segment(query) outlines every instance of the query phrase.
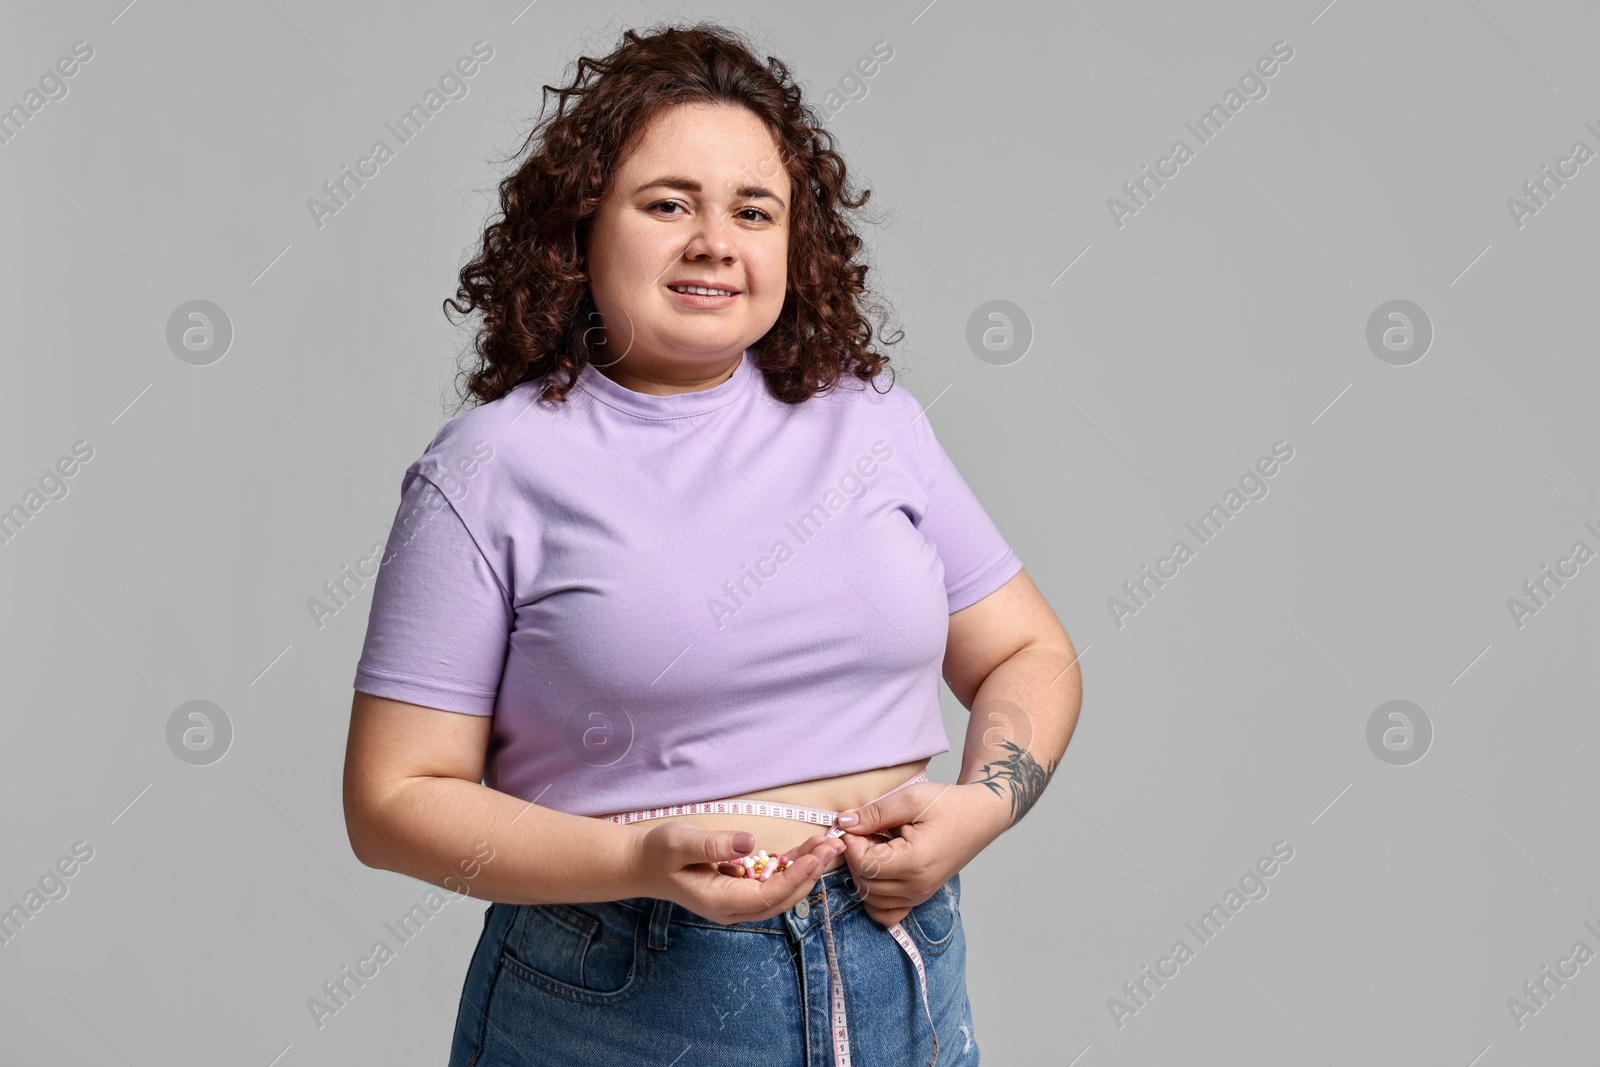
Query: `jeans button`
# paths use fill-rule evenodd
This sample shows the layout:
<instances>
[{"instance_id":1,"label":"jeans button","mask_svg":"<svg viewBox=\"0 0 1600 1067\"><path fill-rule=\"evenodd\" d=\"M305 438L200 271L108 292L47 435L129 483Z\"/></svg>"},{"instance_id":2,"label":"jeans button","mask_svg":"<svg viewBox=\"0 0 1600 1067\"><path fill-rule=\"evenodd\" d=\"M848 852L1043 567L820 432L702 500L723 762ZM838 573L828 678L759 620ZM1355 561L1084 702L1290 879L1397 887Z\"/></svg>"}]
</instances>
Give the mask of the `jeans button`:
<instances>
[{"instance_id":1,"label":"jeans button","mask_svg":"<svg viewBox=\"0 0 1600 1067\"><path fill-rule=\"evenodd\" d=\"M794 912L798 918L804 919L809 915L810 909L809 899L803 898L794 906Z\"/></svg>"}]
</instances>

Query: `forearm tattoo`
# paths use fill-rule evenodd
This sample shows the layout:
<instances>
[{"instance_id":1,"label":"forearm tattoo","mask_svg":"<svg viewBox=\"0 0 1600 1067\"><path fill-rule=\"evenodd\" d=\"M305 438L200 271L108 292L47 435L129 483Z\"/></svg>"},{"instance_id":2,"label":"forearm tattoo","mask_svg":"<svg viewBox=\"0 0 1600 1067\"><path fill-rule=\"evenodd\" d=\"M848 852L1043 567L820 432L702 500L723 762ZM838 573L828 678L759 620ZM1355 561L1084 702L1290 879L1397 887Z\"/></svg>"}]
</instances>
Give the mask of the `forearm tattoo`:
<instances>
[{"instance_id":1,"label":"forearm tattoo","mask_svg":"<svg viewBox=\"0 0 1600 1067\"><path fill-rule=\"evenodd\" d=\"M1005 759L985 764L982 769L986 776L977 783L987 786L998 796L1008 795L1012 813L1011 826L1021 820L1042 795L1050 778L1059 764L1059 760L1050 760L1043 769L1029 752L1011 741L1003 739L998 743L1010 753Z\"/></svg>"}]
</instances>

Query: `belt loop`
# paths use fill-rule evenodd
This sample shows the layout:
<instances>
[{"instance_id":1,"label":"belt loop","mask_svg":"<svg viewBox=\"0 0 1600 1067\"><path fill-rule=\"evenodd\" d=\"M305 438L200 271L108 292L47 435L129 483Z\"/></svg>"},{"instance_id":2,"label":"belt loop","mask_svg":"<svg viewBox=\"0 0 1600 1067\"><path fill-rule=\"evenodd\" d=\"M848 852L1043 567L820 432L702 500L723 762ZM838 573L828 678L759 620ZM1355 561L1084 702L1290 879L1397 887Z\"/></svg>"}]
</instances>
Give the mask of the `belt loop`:
<instances>
[{"instance_id":1,"label":"belt loop","mask_svg":"<svg viewBox=\"0 0 1600 1067\"><path fill-rule=\"evenodd\" d=\"M673 902L663 899L656 899L649 921L649 932L648 947L662 951L668 947L668 933Z\"/></svg>"}]
</instances>

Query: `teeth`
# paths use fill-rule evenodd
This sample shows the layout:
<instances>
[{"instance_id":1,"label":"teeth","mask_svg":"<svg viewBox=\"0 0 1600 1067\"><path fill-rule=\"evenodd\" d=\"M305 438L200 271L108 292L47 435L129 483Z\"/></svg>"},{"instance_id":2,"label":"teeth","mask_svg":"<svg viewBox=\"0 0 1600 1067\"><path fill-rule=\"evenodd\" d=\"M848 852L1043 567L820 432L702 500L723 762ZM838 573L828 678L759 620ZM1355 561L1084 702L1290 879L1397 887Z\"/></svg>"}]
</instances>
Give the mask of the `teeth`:
<instances>
[{"instance_id":1,"label":"teeth","mask_svg":"<svg viewBox=\"0 0 1600 1067\"><path fill-rule=\"evenodd\" d=\"M668 287L675 291L685 293L692 293L700 295L712 295L731 296L735 294L731 291L716 289L710 289L701 287L672 285Z\"/></svg>"}]
</instances>

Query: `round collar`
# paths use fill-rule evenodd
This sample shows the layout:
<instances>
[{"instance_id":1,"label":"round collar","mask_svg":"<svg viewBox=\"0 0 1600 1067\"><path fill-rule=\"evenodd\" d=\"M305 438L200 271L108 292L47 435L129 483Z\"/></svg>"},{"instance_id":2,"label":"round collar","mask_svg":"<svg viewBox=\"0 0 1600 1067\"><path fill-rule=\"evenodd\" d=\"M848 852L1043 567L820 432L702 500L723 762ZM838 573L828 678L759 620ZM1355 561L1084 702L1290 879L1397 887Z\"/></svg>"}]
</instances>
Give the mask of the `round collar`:
<instances>
[{"instance_id":1,"label":"round collar","mask_svg":"<svg viewBox=\"0 0 1600 1067\"><path fill-rule=\"evenodd\" d=\"M602 403L640 418L663 420L696 416L720 408L738 398L758 374L751 352L747 347L741 355L741 359L728 379L708 389L664 395L640 392L622 386L588 364L581 368L577 381L578 385Z\"/></svg>"}]
</instances>

